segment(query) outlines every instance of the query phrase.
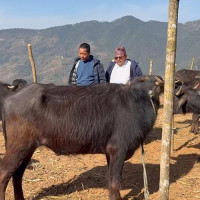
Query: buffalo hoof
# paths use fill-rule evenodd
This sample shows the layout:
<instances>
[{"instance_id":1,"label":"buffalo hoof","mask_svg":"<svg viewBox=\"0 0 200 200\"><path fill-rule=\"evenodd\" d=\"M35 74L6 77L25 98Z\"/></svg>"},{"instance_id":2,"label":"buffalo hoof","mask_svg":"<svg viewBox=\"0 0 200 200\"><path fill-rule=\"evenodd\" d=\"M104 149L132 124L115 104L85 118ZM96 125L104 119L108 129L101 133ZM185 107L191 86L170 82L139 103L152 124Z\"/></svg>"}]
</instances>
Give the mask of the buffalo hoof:
<instances>
[{"instance_id":1,"label":"buffalo hoof","mask_svg":"<svg viewBox=\"0 0 200 200\"><path fill-rule=\"evenodd\" d=\"M190 130L190 133L194 133L194 130Z\"/></svg>"},{"instance_id":2,"label":"buffalo hoof","mask_svg":"<svg viewBox=\"0 0 200 200\"><path fill-rule=\"evenodd\" d=\"M194 133L192 134L196 135L200 132L197 130L190 130L190 133Z\"/></svg>"}]
</instances>

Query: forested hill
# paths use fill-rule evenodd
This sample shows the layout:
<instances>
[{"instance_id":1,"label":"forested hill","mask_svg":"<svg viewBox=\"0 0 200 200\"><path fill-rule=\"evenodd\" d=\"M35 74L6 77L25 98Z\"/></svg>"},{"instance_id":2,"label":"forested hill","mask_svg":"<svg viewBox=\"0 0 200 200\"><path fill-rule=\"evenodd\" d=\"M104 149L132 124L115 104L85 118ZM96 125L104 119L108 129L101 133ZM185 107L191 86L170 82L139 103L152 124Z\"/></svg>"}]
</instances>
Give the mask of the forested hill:
<instances>
[{"instance_id":1,"label":"forested hill","mask_svg":"<svg viewBox=\"0 0 200 200\"><path fill-rule=\"evenodd\" d=\"M31 69L27 49L27 44L31 44L37 72L38 76L38 81L44 83L53 82L57 84L66 84L69 72L72 66L74 58L78 53L78 46L83 42L90 43L92 54L99 59L100 59L106 69L110 61L113 58L114 48L120 45L126 46L128 57L137 60L144 73L148 73L150 59L153 59L153 73L163 75L164 73L164 68L166 48L167 28L167 22L152 21L144 22L132 16L126 16L110 22L106 22L90 21L38 30L30 29L14 29L0 30L0 81L10 82L16 78L23 78L32 81ZM200 68L200 20L178 25L177 61L177 68L189 68L193 57L195 58L194 68Z\"/></svg>"}]
</instances>

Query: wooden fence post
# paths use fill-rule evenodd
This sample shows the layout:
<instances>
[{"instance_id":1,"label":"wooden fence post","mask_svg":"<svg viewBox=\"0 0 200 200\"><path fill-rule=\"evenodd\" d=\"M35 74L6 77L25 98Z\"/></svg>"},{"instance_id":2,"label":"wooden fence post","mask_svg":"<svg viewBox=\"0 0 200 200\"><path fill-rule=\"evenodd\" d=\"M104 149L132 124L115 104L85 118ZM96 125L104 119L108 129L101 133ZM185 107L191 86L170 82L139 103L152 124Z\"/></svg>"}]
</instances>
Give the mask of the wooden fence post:
<instances>
[{"instance_id":1,"label":"wooden fence post","mask_svg":"<svg viewBox=\"0 0 200 200\"><path fill-rule=\"evenodd\" d=\"M32 53L31 44L29 44L27 45L28 49L29 58L31 65L32 69L33 81L34 82L36 83L37 81L37 77L36 72L35 65Z\"/></svg>"},{"instance_id":2,"label":"wooden fence post","mask_svg":"<svg viewBox=\"0 0 200 200\"><path fill-rule=\"evenodd\" d=\"M172 126L173 106L174 84L175 65L176 55L177 30L177 28L179 0L169 0L168 23L167 41L166 54L165 78L164 101L163 121L162 138L161 156L160 171L160 200L168 200L169 198L169 182L170 184L169 178L170 160L171 140Z\"/></svg>"},{"instance_id":3,"label":"wooden fence post","mask_svg":"<svg viewBox=\"0 0 200 200\"><path fill-rule=\"evenodd\" d=\"M191 63L190 70L193 70L194 62L194 58L193 58Z\"/></svg>"},{"instance_id":4,"label":"wooden fence post","mask_svg":"<svg viewBox=\"0 0 200 200\"><path fill-rule=\"evenodd\" d=\"M153 60L151 58L150 60L150 64L149 71L149 75L152 75L153 64Z\"/></svg>"}]
</instances>

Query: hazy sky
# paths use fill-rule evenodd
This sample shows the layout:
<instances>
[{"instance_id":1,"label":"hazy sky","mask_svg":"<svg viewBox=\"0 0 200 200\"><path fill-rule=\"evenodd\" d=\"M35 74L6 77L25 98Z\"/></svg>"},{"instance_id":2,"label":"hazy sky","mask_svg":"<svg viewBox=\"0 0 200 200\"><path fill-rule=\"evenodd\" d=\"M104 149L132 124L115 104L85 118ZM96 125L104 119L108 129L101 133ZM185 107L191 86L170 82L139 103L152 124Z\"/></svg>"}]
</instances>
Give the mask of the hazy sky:
<instances>
[{"instance_id":1,"label":"hazy sky","mask_svg":"<svg viewBox=\"0 0 200 200\"><path fill-rule=\"evenodd\" d=\"M143 21L155 20L167 22L168 18L168 10L169 0L100 0L0 0L0 29L17 28L21 28L40 29L57 26L68 24L73 24L79 22L92 20L105 21L112 21L123 16L131 15ZM179 22L184 23L188 21L191 21L200 19L200 0L180 0L179 7Z\"/></svg>"}]
</instances>

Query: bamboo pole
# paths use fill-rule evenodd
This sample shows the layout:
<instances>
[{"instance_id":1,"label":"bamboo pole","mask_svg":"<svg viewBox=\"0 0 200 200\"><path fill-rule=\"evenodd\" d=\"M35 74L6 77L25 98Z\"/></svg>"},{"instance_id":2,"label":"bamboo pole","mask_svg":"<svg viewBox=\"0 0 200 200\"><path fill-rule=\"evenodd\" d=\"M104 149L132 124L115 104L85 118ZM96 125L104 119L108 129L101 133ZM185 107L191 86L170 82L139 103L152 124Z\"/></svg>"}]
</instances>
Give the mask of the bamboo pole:
<instances>
[{"instance_id":1,"label":"bamboo pole","mask_svg":"<svg viewBox=\"0 0 200 200\"><path fill-rule=\"evenodd\" d=\"M153 64L153 60L151 58L150 60L150 64L149 71L149 75L152 75Z\"/></svg>"},{"instance_id":2,"label":"bamboo pole","mask_svg":"<svg viewBox=\"0 0 200 200\"><path fill-rule=\"evenodd\" d=\"M191 63L190 70L192 70L194 65L194 58L193 58Z\"/></svg>"},{"instance_id":3,"label":"bamboo pole","mask_svg":"<svg viewBox=\"0 0 200 200\"><path fill-rule=\"evenodd\" d=\"M33 57L32 52L31 44L29 44L27 45L28 49L29 58L31 65L32 69L33 81L34 82L36 83L37 81L37 77L36 72L35 65Z\"/></svg>"},{"instance_id":4,"label":"bamboo pole","mask_svg":"<svg viewBox=\"0 0 200 200\"><path fill-rule=\"evenodd\" d=\"M168 200L169 198L169 180L170 158L171 139L172 127L173 105L174 83L175 66L176 52L177 30L179 0L169 0L169 8L168 15L169 13L168 22L167 44L166 51L166 59L165 76L165 80L164 103L163 125L162 134L161 161L160 165L160 200Z\"/></svg>"}]
</instances>

